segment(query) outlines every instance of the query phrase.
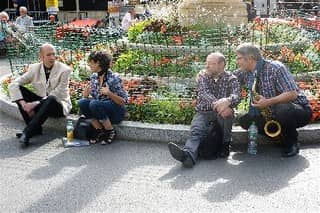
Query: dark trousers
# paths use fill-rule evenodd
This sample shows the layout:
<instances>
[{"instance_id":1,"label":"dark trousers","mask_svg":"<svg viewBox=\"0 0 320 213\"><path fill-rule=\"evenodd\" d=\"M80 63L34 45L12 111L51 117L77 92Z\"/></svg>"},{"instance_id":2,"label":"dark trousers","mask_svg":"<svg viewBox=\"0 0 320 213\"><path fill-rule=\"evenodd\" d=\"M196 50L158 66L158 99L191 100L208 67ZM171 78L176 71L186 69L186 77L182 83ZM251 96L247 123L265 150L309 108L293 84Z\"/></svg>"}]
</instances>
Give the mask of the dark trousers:
<instances>
[{"instance_id":1,"label":"dark trousers","mask_svg":"<svg viewBox=\"0 0 320 213\"><path fill-rule=\"evenodd\" d=\"M57 102L56 98L53 96L49 96L45 99L37 95L24 87L20 86L20 90L22 94L23 98L26 102L40 101L40 104L36 106L34 110L35 114L31 117L29 116L27 112L24 111L20 103L16 102L18 106L20 112L24 120L27 125L23 132L25 133L27 137L31 137L42 132L42 128L41 125L46 121L48 117L55 117L55 118L64 116L63 111L62 105L61 104Z\"/></svg>"},{"instance_id":2,"label":"dark trousers","mask_svg":"<svg viewBox=\"0 0 320 213\"><path fill-rule=\"evenodd\" d=\"M221 127L223 135L223 143L231 143L232 124L234 116L226 117L228 118L223 118L215 112L211 111L206 111L208 112L197 112L193 118L191 125L190 132L190 137L187 141L183 149L188 152L191 156L194 162L196 162L198 157L198 149L200 145L201 142L204 141L207 136L208 136L211 125L211 122L217 122L217 124Z\"/></svg>"},{"instance_id":3,"label":"dark trousers","mask_svg":"<svg viewBox=\"0 0 320 213\"><path fill-rule=\"evenodd\" d=\"M280 104L272 106L272 112L273 120L278 121L281 126L281 135L286 146L289 147L293 144L297 143L298 135L297 128L302 127L306 125L310 122L312 114L312 109L308 106L302 106L297 104L291 103L286 104ZM248 129L249 126L254 120L258 128L259 134L264 134L264 127L266 120L261 116L252 117L247 114L238 120L240 124L244 129Z\"/></svg>"}]
</instances>

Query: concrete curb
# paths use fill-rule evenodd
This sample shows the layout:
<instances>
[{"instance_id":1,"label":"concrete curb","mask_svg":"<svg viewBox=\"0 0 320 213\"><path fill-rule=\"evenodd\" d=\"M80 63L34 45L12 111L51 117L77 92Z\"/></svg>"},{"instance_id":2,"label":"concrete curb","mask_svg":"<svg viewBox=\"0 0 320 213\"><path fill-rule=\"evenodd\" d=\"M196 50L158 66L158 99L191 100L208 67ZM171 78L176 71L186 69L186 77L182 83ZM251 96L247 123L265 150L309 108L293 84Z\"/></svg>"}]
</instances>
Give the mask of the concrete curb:
<instances>
[{"instance_id":1,"label":"concrete curb","mask_svg":"<svg viewBox=\"0 0 320 213\"><path fill-rule=\"evenodd\" d=\"M117 139L128 140L132 141L155 142L162 142L164 143L173 142L181 144L184 144L188 138L189 134L190 125L181 125L159 124L154 124L137 122L129 121L124 121L120 124L115 126L117 133ZM311 144L320 142L320 124L310 124L302 128L298 129L299 135L299 141L302 143L306 143ZM7 96L0 92L0 111L20 120L23 120L16 104L12 103ZM66 118L62 118L56 119L50 118L43 126L60 131L63 136L65 134L65 130ZM238 126L234 126L232 131L233 139L234 143L239 143L243 144L247 143L247 131ZM260 136L259 135L259 142L264 143L271 143L266 137ZM75 123L78 117L77 115L71 115L67 117Z\"/></svg>"}]
</instances>

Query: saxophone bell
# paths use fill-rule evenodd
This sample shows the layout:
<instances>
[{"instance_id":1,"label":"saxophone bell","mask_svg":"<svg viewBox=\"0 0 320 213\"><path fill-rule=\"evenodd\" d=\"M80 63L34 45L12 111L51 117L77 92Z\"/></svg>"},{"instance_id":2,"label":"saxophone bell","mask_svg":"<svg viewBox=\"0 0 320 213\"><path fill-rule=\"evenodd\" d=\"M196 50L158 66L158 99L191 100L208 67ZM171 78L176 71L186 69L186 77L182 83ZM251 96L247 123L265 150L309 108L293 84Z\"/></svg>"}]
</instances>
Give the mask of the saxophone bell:
<instances>
[{"instance_id":1,"label":"saxophone bell","mask_svg":"<svg viewBox=\"0 0 320 213\"><path fill-rule=\"evenodd\" d=\"M281 126L279 122L272 119L272 112L270 107L265 107L267 108L261 109L261 113L264 118L265 118L266 122L264 126L264 131L266 135L275 140L279 138L281 133ZM256 84L257 82L255 78L252 89L252 102L255 100L259 101L259 93L257 93L256 88Z\"/></svg>"},{"instance_id":2,"label":"saxophone bell","mask_svg":"<svg viewBox=\"0 0 320 213\"><path fill-rule=\"evenodd\" d=\"M264 126L264 131L266 134L268 136L274 139L278 138L280 136L281 132L281 127L280 123L274 120L270 120L266 121L266 122Z\"/></svg>"}]
</instances>

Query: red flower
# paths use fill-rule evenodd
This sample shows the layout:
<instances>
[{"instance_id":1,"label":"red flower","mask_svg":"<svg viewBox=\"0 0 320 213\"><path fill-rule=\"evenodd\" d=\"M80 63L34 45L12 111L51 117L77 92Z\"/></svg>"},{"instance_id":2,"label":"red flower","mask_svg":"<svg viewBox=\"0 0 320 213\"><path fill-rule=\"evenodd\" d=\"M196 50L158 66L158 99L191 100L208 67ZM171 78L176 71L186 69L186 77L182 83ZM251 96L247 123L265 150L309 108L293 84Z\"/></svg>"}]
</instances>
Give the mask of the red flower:
<instances>
[{"instance_id":1,"label":"red flower","mask_svg":"<svg viewBox=\"0 0 320 213\"><path fill-rule=\"evenodd\" d=\"M176 44L181 45L182 45L183 41L183 37L181 36L172 36L172 39Z\"/></svg>"},{"instance_id":2,"label":"red flower","mask_svg":"<svg viewBox=\"0 0 320 213\"><path fill-rule=\"evenodd\" d=\"M254 19L255 22L259 24L261 23L261 17L260 16L256 16Z\"/></svg>"}]
</instances>

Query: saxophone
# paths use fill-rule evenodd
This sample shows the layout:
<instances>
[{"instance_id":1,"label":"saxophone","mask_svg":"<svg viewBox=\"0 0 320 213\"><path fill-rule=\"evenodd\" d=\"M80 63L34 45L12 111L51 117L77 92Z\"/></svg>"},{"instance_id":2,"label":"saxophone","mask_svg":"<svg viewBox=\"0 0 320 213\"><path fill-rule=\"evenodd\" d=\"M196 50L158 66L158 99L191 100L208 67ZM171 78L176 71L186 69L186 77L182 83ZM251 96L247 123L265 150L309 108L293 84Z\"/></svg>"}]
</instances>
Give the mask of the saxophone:
<instances>
[{"instance_id":1,"label":"saxophone","mask_svg":"<svg viewBox=\"0 0 320 213\"><path fill-rule=\"evenodd\" d=\"M270 107L265 107L267 108L260 109L262 115L265 119L266 122L264 126L264 132L265 132L267 136L271 137L272 139L276 139L280 137L281 131L281 126L279 122L272 119L272 112ZM259 100L259 94L256 90L257 79L255 77L252 88L252 96L254 100Z\"/></svg>"}]
</instances>

